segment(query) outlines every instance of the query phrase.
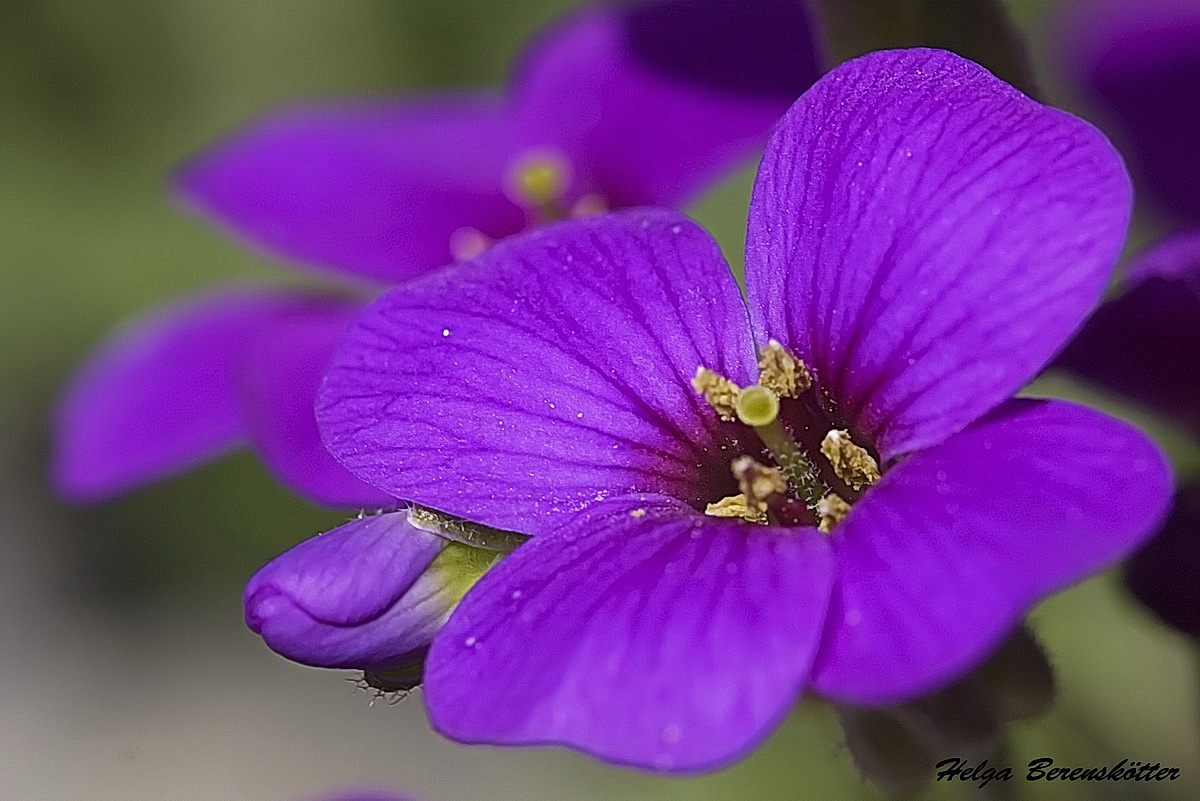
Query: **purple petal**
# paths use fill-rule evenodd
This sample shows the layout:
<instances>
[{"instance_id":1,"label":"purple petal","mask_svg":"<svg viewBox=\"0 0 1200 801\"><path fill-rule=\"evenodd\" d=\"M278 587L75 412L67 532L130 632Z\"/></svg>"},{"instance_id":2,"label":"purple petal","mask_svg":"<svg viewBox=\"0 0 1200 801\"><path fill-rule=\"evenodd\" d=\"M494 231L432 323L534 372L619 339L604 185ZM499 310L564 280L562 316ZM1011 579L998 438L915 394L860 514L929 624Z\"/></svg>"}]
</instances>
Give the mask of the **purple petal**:
<instances>
[{"instance_id":1,"label":"purple petal","mask_svg":"<svg viewBox=\"0 0 1200 801\"><path fill-rule=\"evenodd\" d=\"M1124 147L1143 191L1163 208L1192 223L1200 223L1200 151L1196 145L1200 140L1200 5L1193 0L1089 0L1070 4L1057 28L1068 76L1090 98Z\"/></svg>"},{"instance_id":2,"label":"purple petal","mask_svg":"<svg viewBox=\"0 0 1200 801\"><path fill-rule=\"evenodd\" d=\"M569 157L583 190L604 196L610 207L677 203L696 194L727 170L760 149L771 127L785 110L820 74L819 59L807 7L796 0L670 0L655 2L593 8L548 31L527 56L514 78L523 145L535 147L557 146Z\"/></svg>"},{"instance_id":3,"label":"purple petal","mask_svg":"<svg viewBox=\"0 0 1200 801\"><path fill-rule=\"evenodd\" d=\"M837 701L873 705L905 700L945 685L981 661L1013 629L1036 601L1118 561L1151 535L1165 511L1171 492L1169 471L1161 455L1143 434L1115 419L1063 402L1014 400L940 445L902 460L870 489L832 536L838 572L825 638L814 666L813 687Z\"/></svg>"},{"instance_id":4,"label":"purple petal","mask_svg":"<svg viewBox=\"0 0 1200 801\"><path fill-rule=\"evenodd\" d=\"M280 315L261 333L246 355L243 372L250 440L268 467L284 485L315 502L340 507L387 506L395 499L354 477L331 456L320 440L314 412L314 404L323 374L354 315L362 308L358 303L331 301L326 304L315 304Z\"/></svg>"},{"instance_id":5,"label":"purple petal","mask_svg":"<svg viewBox=\"0 0 1200 801\"><path fill-rule=\"evenodd\" d=\"M457 601L429 567L448 542L440 536L410 527L404 511L360 518L295 546L258 571L247 586L244 593L245 621L273 650L292 660L313 666L387 670L403 661L411 652L427 647Z\"/></svg>"},{"instance_id":6,"label":"purple petal","mask_svg":"<svg viewBox=\"0 0 1200 801\"><path fill-rule=\"evenodd\" d=\"M426 694L432 724L445 735L466 742L569 745L611 762L661 770L687 771L716 766L741 756L769 733L802 691L823 622L832 572L827 541L812 529L780 529L702 515L672 499L648 496L604 502L568 521L565 526L522 545L468 594L432 647L426 665Z\"/></svg>"},{"instance_id":7,"label":"purple petal","mask_svg":"<svg viewBox=\"0 0 1200 801\"><path fill-rule=\"evenodd\" d=\"M278 314L309 304L312 300L266 289L228 288L182 301L138 319L105 342L76 373L62 395L56 414L53 477L57 490L73 501L100 500L201 463L240 444L247 434L239 383L240 369L246 349Z\"/></svg>"},{"instance_id":8,"label":"purple petal","mask_svg":"<svg viewBox=\"0 0 1200 801\"><path fill-rule=\"evenodd\" d=\"M734 435L699 398L689 382L701 364L744 384L757 373L741 296L713 240L694 223L668 211L643 209L559 224L501 242L471 262L389 292L367 309L352 328L327 377L318 405L318 418L327 446L356 476L398 497L496 527L534 534L554 519L616 492L662 492L702 506L718 498L713 481L729 482L729 459L719 452Z\"/></svg>"},{"instance_id":9,"label":"purple petal","mask_svg":"<svg viewBox=\"0 0 1200 801\"><path fill-rule=\"evenodd\" d=\"M235 233L282 258L331 267L390 282L411 278L453 261L450 240L459 228L472 227L491 237L503 237L525 227L525 214L502 194L503 178L515 151L511 122L497 97L462 97L403 102L381 102L305 107L277 113L246 128L183 167L177 179L181 196Z\"/></svg>"},{"instance_id":10,"label":"purple petal","mask_svg":"<svg viewBox=\"0 0 1200 801\"><path fill-rule=\"evenodd\" d=\"M1200 229L1165 240L1135 260L1130 267L1124 294L1100 307L1055 363L1102 387L1138 401L1170 417L1200 435L1200 303Z\"/></svg>"},{"instance_id":11,"label":"purple petal","mask_svg":"<svg viewBox=\"0 0 1200 801\"><path fill-rule=\"evenodd\" d=\"M750 213L747 250L749 304L759 333L788 343L813 369L819 388L839 405L829 411L877 446L885 458L937 443L1011 395L1047 361L1098 299L1121 246L1129 214L1130 189L1119 159L1103 137L1084 122L1029 100L976 65L941 50L876 52L840 66L824 78L791 109L769 144L756 182Z\"/></svg>"},{"instance_id":12,"label":"purple petal","mask_svg":"<svg viewBox=\"0 0 1200 801\"><path fill-rule=\"evenodd\" d=\"M1170 515L1158 534L1128 562L1125 577L1127 585L1135 597L1166 623L1195 638L1200 638L1200 584L1196 579L1200 572L1200 539L1196 536L1200 530L1200 485L1194 484L1180 492Z\"/></svg>"}]
</instances>

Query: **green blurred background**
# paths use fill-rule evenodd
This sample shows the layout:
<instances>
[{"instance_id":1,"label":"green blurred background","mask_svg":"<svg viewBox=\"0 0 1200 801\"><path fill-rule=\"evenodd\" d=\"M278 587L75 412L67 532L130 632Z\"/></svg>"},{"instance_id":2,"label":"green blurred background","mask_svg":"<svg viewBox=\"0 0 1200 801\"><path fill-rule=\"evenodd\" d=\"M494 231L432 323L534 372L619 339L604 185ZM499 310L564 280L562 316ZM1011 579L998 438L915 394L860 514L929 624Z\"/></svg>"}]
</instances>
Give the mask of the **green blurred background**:
<instances>
[{"instance_id":1,"label":"green blurred background","mask_svg":"<svg viewBox=\"0 0 1200 801\"><path fill-rule=\"evenodd\" d=\"M0 799L285 801L333 787L371 785L404 788L431 801L482 799L824 799L881 797L857 779L828 709L806 701L759 753L725 773L698 779L666 779L619 771L563 751L467 749L427 732L419 694L395 706L377 703L342 679L350 674L301 668L272 655L241 623L240 586L258 566L299 540L339 523L344 515L314 509L279 489L248 454L240 454L106 505L73 509L56 502L45 485L49 408L69 372L113 326L144 309L222 280L284 281L316 280L260 259L174 206L164 187L177 161L265 110L312 98L498 84L525 37L573 4L567 0L324 0L125 0L0 1L0 657ZM1183 778L1171 786L1118 784L1108 787L1011 783L1006 789L1024 798L1200 798L1197 671L1190 647L1129 602L1112 576L1105 575L1045 603L1032 617L1059 670L1062 697L1054 714L1015 729L1012 765L1049 755L1062 765L1104 765L1124 757L1183 767ZM692 209L738 262L753 164ZM1037 36L1048 4L1027 0L1012 7L1022 28ZM930 788L930 798L983 797L972 785ZM1183 454L1169 431L1156 429L1166 444Z\"/></svg>"}]
</instances>

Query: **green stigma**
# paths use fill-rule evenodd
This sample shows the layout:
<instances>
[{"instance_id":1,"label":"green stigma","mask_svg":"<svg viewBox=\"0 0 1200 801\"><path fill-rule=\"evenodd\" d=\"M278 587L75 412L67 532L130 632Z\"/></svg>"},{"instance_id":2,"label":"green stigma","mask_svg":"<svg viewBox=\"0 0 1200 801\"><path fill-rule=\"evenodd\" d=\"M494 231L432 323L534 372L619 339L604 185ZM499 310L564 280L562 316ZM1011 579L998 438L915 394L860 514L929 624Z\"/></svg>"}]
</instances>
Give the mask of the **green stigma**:
<instances>
[{"instance_id":1,"label":"green stigma","mask_svg":"<svg viewBox=\"0 0 1200 801\"><path fill-rule=\"evenodd\" d=\"M739 420L745 424L753 427L768 426L777 419L780 408L780 401L775 392L760 385L755 385L744 389L739 393L735 405L735 411Z\"/></svg>"},{"instance_id":2,"label":"green stigma","mask_svg":"<svg viewBox=\"0 0 1200 801\"><path fill-rule=\"evenodd\" d=\"M569 162L562 154L554 150L539 150L524 154L514 162L509 172L508 189L509 197L520 206L538 212L551 219L560 219L566 216L559 206L570 182L571 174Z\"/></svg>"}]
</instances>

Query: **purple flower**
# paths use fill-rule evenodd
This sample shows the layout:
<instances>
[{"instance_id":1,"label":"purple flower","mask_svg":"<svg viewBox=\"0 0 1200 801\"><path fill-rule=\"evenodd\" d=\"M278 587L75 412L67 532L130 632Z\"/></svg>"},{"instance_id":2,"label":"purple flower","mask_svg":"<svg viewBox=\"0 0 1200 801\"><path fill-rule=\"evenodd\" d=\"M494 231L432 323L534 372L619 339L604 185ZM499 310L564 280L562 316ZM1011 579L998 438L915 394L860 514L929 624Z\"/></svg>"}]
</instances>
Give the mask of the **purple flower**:
<instances>
[{"instance_id":1,"label":"purple flower","mask_svg":"<svg viewBox=\"0 0 1200 801\"><path fill-rule=\"evenodd\" d=\"M729 762L763 738L806 688L852 706L893 703L940 688L980 662L1037 600L1121 558L1161 519L1171 483L1161 456L1145 437L1119 421L1070 403L1009 398L1047 362L1097 301L1122 244L1131 204L1128 180L1117 154L1090 125L1032 101L970 62L938 50L878 52L838 67L807 92L777 126L760 167L749 214L745 302L714 242L688 219L666 210L642 209L560 224L501 242L471 262L383 295L352 326L317 399L325 444L355 475L386 492L478 523L533 535L474 585L432 643L424 674L429 713L437 730L466 742L570 745L612 762L665 770L696 770Z\"/></svg>"},{"instance_id":2,"label":"purple flower","mask_svg":"<svg viewBox=\"0 0 1200 801\"><path fill-rule=\"evenodd\" d=\"M544 33L523 57L508 91L301 107L271 115L226 140L179 170L177 189L190 205L273 256L330 268L344 275L392 283L421 275L547 219L636 204L685 202L761 144L770 125L818 75L816 52L805 7L796 0L769 0L750 9L738 0L668 0L582 11ZM271 288L226 288L170 306L136 322L100 347L72 380L57 410L54 479L60 493L77 502L102 499L189 467L248 441L280 480L309 499L332 505L378 505L391 499L345 472L321 447L312 411L320 376L360 299Z\"/></svg>"}]
</instances>

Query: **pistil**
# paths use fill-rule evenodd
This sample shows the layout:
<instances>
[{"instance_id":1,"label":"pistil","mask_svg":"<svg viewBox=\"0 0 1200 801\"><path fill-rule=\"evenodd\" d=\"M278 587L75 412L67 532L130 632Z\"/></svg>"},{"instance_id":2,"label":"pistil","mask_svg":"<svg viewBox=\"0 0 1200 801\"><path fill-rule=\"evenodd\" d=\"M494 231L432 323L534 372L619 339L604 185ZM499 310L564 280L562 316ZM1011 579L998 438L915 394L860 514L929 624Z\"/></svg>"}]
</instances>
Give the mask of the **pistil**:
<instances>
[{"instance_id":1,"label":"pistil","mask_svg":"<svg viewBox=\"0 0 1200 801\"><path fill-rule=\"evenodd\" d=\"M816 467L790 437L778 417L780 405L779 396L762 385L755 385L740 391L735 404L735 413L740 421L753 428L770 452L788 482L813 511L825 495L825 490Z\"/></svg>"},{"instance_id":2,"label":"pistil","mask_svg":"<svg viewBox=\"0 0 1200 801\"><path fill-rule=\"evenodd\" d=\"M571 172L569 163L563 155L555 150L539 150L529 152L518 158L511 168L506 189L510 199L530 212L538 224L567 218L568 210L563 207L563 200L571 181Z\"/></svg>"}]
</instances>

